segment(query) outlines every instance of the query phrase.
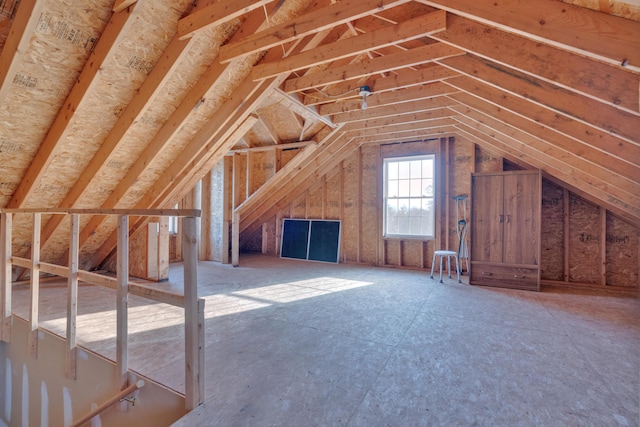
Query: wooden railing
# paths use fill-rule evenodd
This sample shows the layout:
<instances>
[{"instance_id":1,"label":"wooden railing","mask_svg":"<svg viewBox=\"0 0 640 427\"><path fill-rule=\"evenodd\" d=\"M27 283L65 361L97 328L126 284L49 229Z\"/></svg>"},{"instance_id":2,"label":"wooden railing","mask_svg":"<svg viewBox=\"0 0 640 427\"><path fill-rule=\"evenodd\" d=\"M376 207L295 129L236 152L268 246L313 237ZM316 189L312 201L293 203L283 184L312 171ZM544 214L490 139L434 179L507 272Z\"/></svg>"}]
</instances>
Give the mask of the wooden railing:
<instances>
[{"instance_id":1,"label":"wooden railing","mask_svg":"<svg viewBox=\"0 0 640 427\"><path fill-rule=\"evenodd\" d=\"M68 378L76 379L76 324L79 281L116 289L116 377L116 393L129 388L128 349L128 297L129 293L155 301L185 308L185 407L190 411L204 400L203 368L204 364L204 300L197 297L197 234L196 221L200 214L200 210L129 210L107 209L0 209L0 340L11 342L11 309L12 265L30 269L30 296L28 354L37 358L38 329L39 281L41 272L67 278L67 312L65 373ZM181 295L130 282L129 277L129 216L178 216L183 218L184 293ZM115 278L79 269L79 233L80 215L109 215L118 216L117 273ZM69 251L68 267L40 261L40 235L42 214L70 215ZM31 214L33 227L30 259L12 256L13 214Z\"/></svg>"}]
</instances>

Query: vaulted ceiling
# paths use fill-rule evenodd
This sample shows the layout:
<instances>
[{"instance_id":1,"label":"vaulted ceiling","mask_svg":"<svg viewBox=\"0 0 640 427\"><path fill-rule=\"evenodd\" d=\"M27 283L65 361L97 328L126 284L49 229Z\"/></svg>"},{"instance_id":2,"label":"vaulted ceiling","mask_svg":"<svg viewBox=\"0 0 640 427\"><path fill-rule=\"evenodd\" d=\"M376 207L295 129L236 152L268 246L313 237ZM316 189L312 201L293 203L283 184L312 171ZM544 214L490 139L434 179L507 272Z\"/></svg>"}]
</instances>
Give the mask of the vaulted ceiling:
<instances>
[{"instance_id":1,"label":"vaulted ceiling","mask_svg":"<svg viewBox=\"0 0 640 427\"><path fill-rule=\"evenodd\" d=\"M0 0L0 208L159 208L172 206L230 150L269 146L295 147L311 142L294 160L239 209L245 231L269 212L264 197L275 207L289 199L277 183L296 181L302 186L363 144L448 136L470 141L518 163L543 170L546 175L631 222L640 222L640 1L489 0L217 0L75 0L71 3L49 0ZM83 222L80 241L96 266L115 245L115 224L96 216ZM45 217L42 239L44 257L59 258L64 254L62 217ZM361 87L369 89L364 110Z\"/></svg>"}]
</instances>

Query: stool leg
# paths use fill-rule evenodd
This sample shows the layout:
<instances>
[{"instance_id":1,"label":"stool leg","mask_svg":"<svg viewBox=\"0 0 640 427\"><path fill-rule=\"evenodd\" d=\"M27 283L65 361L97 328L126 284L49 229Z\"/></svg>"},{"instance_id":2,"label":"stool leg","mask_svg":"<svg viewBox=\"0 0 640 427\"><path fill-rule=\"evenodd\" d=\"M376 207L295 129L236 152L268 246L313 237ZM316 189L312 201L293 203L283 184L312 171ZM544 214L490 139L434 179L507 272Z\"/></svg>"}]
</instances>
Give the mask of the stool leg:
<instances>
[{"instance_id":1,"label":"stool leg","mask_svg":"<svg viewBox=\"0 0 640 427\"><path fill-rule=\"evenodd\" d=\"M451 280L452 277L451 276L451 269L450 256L447 256L447 262L448 272L448 276Z\"/></svg>"},{"instance_id":2,"label":"stool leg","mask_svg":"<svg viewBox=\"0 0 640 427\"><path fill-rule=\"evenodd\" d=\"M443 283L442 277L443 269L443 257L441 254L440 259L440 265L439 278L439 282L442 283Z\"/></svg>"},{"instance_id":3,"label":"stool leg","mask_svg":"<svg viewBox=\"0 0 640 427\"><path fill-rule=\"evenodd\" d=\"M456 269L457 273L458 283L461 283L460 275L460 271L459 260L457 256L455 257L456 265Z\"/></svg>"},{"instance_id":4,"label":"stool leg","mask_svg":"<svg viewBox=\"0 0 640 427\"><path fill-rule=\"evenodd\" d=\"M435 252L433 258L432 262L431 271L430 279L433 279L433 274L435 266L436 258Z\"/></svg>"}]
</instances>

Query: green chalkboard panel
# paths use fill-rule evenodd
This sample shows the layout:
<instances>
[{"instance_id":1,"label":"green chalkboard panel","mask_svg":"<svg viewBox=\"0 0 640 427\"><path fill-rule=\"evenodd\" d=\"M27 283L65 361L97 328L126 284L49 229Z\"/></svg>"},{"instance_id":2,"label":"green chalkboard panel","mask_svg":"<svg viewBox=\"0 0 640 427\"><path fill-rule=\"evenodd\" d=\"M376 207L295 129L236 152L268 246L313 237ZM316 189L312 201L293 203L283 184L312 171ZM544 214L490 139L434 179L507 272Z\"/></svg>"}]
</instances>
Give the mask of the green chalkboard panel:
<instances>
[{"instance_id":1,"label":"green chalkboard panel","mask_svg":"<svg viewBox=\"0 0 640 427\"><path fill-rule=\"evenodd\" d=\"M280 256L286 258L307 259L308 251L308 245L310 224L310 220L285 219L283 223L283 229Z\"/></svg>"},{"instance_id":2,"label":"green chalkboard panel","mask_svg":"<svg viewBox=\"0 0 640 427\"><path fill-rule=\"evenodd\" d=\"M280 256L284 258L306 259L310 260L337 263L339 259L340 233L340 221L335 220L283 219L283 227Z\"/></svg>"},{"instance_id":3,"label":"green chalkboard panel","mask_svg":"<svg viewBox=\"0 0 640 427\"><path fill-rule=\"evenodd\" d=\"M313 260L338 263L339 252L340 221L311 221L311 232L309 242L308 259Z\"/></svg>"}]
</instances>

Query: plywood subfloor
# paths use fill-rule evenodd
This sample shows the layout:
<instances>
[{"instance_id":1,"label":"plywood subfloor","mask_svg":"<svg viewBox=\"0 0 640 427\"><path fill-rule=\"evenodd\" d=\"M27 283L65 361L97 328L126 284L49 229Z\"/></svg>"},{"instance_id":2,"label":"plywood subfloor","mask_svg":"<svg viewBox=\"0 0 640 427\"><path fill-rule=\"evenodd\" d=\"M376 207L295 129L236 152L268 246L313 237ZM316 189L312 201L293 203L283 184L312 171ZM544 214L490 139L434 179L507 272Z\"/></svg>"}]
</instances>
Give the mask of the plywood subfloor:
<instances>
[{"instance_id":1,"label":"plywood subfloor","mask_svg":"<svg viewBox=\"0 0 640 427\"><path fill-rule=\"evenodd\" d=\"M175 425L179 426L233 425L238 426L304 425L309 426L499 425L587 425L628 426L640 424L640 300L583 294L541 293L469 286L450 279L440 284L417 271L303 262L255 255L242 257L239 269L210 262L199 263L199 293L206 301L206 402ZM131 368L179 390L183 389L180 310L132 297L130 306ZM79 340L89 347L110 356L114 355L115 297L112 291L88 286L80 288ZM46 326L63 331L64 288L42 288L41 317ZM163 287L180 287L181 265L171 265L171 282L157 285ZM14 301L26 314L28 298L25 290L14 290Z\"/></svg>"}]
</instances>

